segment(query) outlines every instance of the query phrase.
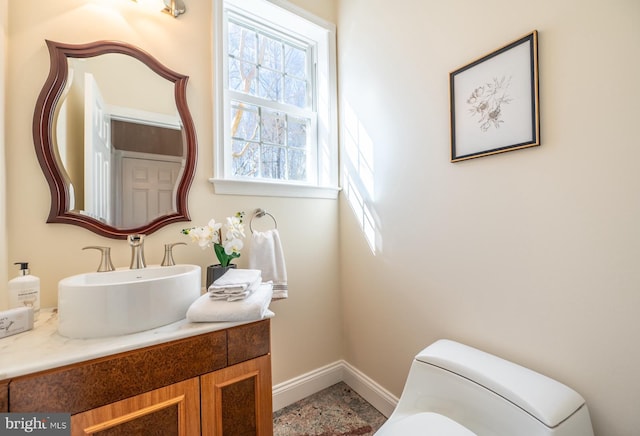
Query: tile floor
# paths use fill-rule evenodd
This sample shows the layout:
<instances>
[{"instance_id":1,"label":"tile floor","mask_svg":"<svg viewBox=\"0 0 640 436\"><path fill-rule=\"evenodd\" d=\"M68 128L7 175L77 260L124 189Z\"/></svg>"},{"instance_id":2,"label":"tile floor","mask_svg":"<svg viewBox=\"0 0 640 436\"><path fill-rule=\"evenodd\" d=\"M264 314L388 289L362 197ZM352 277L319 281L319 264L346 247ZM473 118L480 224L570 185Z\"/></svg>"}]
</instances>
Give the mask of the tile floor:
<instances>
[{"instance_id":1,"label":"tile floor","mask_svg":"<svg viewBox=\"0 0 640 436\"><path fill-rule=\"evenodd\" d=\"M274 413L274 436L348 436L352 435L365 436L373 435L378 428L385 422L386 418L347 385L341 382L286 407Z\"/></svg>"}]
</instances>

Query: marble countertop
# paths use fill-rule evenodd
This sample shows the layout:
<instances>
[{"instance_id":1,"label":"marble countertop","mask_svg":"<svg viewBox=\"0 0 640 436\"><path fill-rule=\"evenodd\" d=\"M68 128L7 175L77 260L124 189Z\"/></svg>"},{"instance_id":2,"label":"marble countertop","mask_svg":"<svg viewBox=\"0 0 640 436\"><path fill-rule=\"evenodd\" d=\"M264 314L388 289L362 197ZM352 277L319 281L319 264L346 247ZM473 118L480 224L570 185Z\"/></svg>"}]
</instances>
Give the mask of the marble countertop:
<instances>
[{"instance_id":1,"label":"marble countertop","mask_svg":"<svg viewBox=\"0 0 640 436\"><path fill-rule=\"evenodd\" d=\"M127 335L93 339L72 339L61 336L57 331L57 309L41 309L33 330L0 339L0 380L8 379L61 366L119 353L144 347L249 323L255 321L237 322L192 323L184 319L180 321L151 330ZM269 313L266 317L272 317L274 313Z\"/></svg>"}]
</instances>

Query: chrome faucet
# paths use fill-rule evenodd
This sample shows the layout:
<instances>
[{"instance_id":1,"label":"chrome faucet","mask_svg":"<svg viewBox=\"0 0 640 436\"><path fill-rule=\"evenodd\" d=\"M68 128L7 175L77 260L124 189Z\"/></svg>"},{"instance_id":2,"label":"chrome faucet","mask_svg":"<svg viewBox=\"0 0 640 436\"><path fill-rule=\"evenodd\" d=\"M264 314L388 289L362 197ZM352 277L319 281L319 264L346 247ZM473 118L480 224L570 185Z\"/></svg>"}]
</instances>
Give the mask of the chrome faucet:
<instances>
[{"instance_id":1,"label":"chrome faucet","mask_svg":"<svg viewBox=\"0 0 640 436\"><path fill-rule=\"evenodd\" d=\"M141 269L146 267L144 256L144 235L140 234L132 234L127 237L128 242L132 249L132 254L131 258L130 269Z\"/></svg>"}]
</instances>

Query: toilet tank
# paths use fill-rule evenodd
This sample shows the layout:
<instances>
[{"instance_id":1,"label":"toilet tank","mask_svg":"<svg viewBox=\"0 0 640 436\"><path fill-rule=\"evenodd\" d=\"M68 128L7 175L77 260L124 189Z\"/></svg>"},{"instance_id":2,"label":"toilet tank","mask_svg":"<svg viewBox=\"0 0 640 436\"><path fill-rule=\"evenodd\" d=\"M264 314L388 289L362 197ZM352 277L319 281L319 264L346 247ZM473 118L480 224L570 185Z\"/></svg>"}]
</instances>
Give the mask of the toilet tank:
<instances>
[{"instance_id":1,"label":"toilet tank","mask_svg":"<svg viewBox=\"0 0 640 436\"><path fill-rule=\"evenodd\" d=\"M392 417L396 418L427 411L447 416L480 436L594 436L585 399L572 389L550 378L503 359L453 341L440 340L425 349L415 357L400 401Z\"/></svg>"}]
</instances>

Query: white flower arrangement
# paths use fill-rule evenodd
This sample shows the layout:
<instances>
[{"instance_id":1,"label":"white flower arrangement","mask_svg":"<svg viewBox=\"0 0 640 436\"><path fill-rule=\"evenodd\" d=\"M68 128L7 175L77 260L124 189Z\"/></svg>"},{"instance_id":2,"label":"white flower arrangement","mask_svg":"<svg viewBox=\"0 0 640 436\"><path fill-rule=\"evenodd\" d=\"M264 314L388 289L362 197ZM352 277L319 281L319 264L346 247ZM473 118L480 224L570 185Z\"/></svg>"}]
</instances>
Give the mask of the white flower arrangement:
<instances>
[{"instance_id":1,"label":"white flower arrangement","mask_svg":"<svg viewBox=\"0 0 640 436\"><path fill-rule=\"evenodd\" d=\"M237 212L234 216L226 218L226 224L217 222L212 218L206 226L183 229L182 233L191 237L192 242L196 242L202 249L213 247L216 256L219 262L222 267L227 267L233 259L240 257L240 252L244 245L242 240L245 236L243 222L244 212ZM222 238L223 234L224 229L224 239Z\"/></svg>"}]
</instances>

